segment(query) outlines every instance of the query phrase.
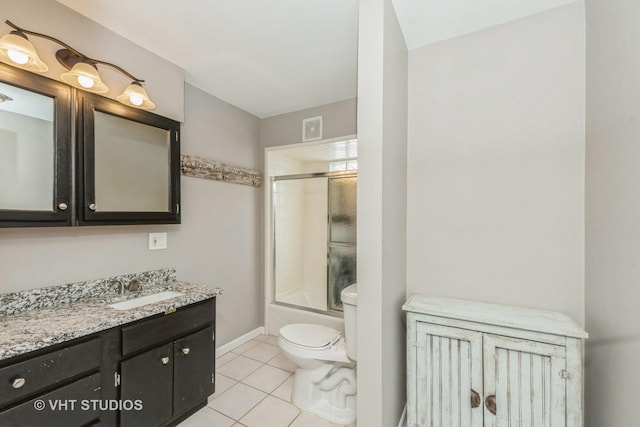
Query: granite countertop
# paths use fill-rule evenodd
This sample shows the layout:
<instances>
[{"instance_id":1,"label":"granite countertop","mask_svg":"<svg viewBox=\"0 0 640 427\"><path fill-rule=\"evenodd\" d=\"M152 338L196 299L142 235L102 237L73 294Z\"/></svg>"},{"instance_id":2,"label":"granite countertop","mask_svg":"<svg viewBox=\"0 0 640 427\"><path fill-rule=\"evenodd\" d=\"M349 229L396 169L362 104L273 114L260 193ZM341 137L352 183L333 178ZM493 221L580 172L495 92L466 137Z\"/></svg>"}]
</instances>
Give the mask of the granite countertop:
<instances>
[{"instance_id":1,"label":"granite countertop","mask_svg":"<svg viewBox=\"0 0 640 427\"><path fill-rule=\"evenodd\" d=\"M0 300L3 306L11 308L13 302L13 310L5 308L5 312L0 312L0 360L6 359L128 323L161 313L173 308L177 308L208 299L222 294L223 290L219 288L175 280L175 270L166 270L173 274L161 277L166 281L158 280L144 285L140 292L128 292L121 296L111 285L107 287L103 284L113 282L114 278L82 283L84 295L69 298L70 288L76 292L79 287L74 284L4 295ZM177 291L185 295L127 310L119 310L107 306L112 303L156 293L168 290ZM134 277L145 277L146 272L135 275L118 276L119 280L127 282ZM92 286L96 286L93 293L85 291ZM43 305L43 299L49 302ZM102 291L96 289L101 287Z\"/></svg>"}]
</instances>

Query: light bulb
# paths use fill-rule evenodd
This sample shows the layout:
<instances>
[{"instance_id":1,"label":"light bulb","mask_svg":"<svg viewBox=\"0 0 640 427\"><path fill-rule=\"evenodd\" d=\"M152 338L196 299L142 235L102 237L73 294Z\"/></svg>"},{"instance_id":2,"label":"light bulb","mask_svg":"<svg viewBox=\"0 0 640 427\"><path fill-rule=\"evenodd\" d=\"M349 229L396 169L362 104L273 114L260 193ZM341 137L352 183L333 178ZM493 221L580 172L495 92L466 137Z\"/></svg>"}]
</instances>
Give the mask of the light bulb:
<instances>
[{"instance_id":1,"label":"light bulb","mask_svg":"<svg viewBox=\"0 0 640 427\"><path fill-rule=\"evenodd\" d=\"M78 83L85 88L92 88L94 85L94 80L89 77L80 75L77 78Z\"/></svg>"},{"instance_id":2,"label":"light bulb","mask_svg":"<svg viewBox=\"0 0 640 427\"><path fill-rule=\"evenodd\" d=\"M142 105L144 101L143 97L137 94L131 94L129 98L131 103L136 106L138 106Z\"/></svg>"},{"instance_id":3,"label":"light bulb","mask_svg":"<svg viewBox=\"0 0 640 427\"><path fill-rule=\"evenodd\" d=\"M7 56L14 62L18 64L22 65L26 64L29 60L29 56L23 52L12 49L8 49L7 52Z\"/></svg>"}]
</instances>

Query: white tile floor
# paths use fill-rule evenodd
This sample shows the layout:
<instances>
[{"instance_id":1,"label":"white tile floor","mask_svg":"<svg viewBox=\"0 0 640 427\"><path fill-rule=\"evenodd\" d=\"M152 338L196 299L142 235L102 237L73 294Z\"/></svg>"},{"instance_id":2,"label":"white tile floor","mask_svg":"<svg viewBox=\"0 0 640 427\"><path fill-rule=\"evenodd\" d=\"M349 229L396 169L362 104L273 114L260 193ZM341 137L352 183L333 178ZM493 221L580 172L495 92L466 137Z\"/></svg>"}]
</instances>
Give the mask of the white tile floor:
<instances>
[{"instance_id":1,"label":"white tile floor","mask_svg":"<svg viewBox=\"0 0 640 427\"><path fill-rule=\"evenodd\" d=\"M321 427L342 427L337 424L331 423L321 418L302 412L290 402L295 366L282 355L277 343L277 337L262 335L216 359L216 393L210 397L207 405L178 426L183 427Z\"/></svg>"}]
</instances>

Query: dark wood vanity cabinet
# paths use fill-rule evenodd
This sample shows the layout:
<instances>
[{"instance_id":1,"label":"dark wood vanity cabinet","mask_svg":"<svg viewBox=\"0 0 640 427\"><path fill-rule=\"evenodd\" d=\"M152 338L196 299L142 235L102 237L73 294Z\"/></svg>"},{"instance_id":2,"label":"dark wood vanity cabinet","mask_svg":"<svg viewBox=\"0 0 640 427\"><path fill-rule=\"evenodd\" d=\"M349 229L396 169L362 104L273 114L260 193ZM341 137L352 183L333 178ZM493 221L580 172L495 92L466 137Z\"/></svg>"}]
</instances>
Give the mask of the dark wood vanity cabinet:
<instances>
[{"instance_id":1,"label":"dark wood vanity cabinet","mask_svg":"<svg viewBox=\"0 0 640 427\"><path fill-rule=\"evenodd\" d=\"M124 427L146 425L164 425L173 420L180 419L190 411L205 405L208 396L213 393L214 353L214 329L215 299L191 306L188 310L182 310L170 315L153 318L122 329L122 347L123 359L120 366L121 399L134 401L139 398L144 408L140 411L122 411L120 415L120 425Z\"/></svg>"},{"instance_id":2,"label":"dark wood vanity cabinet","mask_svg":"<svg viewBox=\"0 0 640 427\"><path fill-rule=\"evenodd\" d=\"M133 427L173 426L206 404L208 396L214 392L215 352L215 297L167 313L158 315L63 344L0 362L0 426L67 427L94 425Z\"/></svg>"},{"instance_id":3,"label":"dark wood vanity cabinet","mask_svg":"<svg viewBox=\"0 0 640 427\"><path fill-rule=\"evenodd\" d=\"M157 347L122 362L121 367L121 399L131 401L139 400L144 408L139 411L122 411L120 416L121 426L164 425L171 419L183 415L189 410L201 405L213 391L212 375L213 371L213 327L210 326L200 331L166 344Z\"/></svg>"}]
</instances>

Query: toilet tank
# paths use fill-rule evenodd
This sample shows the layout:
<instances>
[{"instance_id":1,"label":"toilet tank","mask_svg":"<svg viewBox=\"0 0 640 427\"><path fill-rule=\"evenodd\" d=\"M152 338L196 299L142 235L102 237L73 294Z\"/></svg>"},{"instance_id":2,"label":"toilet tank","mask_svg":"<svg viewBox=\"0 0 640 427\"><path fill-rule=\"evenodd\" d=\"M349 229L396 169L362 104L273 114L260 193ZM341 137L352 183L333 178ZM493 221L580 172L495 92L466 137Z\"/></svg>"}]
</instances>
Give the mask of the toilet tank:
<instances>
[{"instance_id":1,"label":"toilet tank","mask_svg":"<svg viewBox=\"0 0 640 427\"><path fill-rule=\"evenodd\" d=\"M347 356L353 360L357 360L357 309L357 284L352 284L341 291L341 300L343 304L343 308L345 332L345 341Z\"/></svg>"}]
</instances>

